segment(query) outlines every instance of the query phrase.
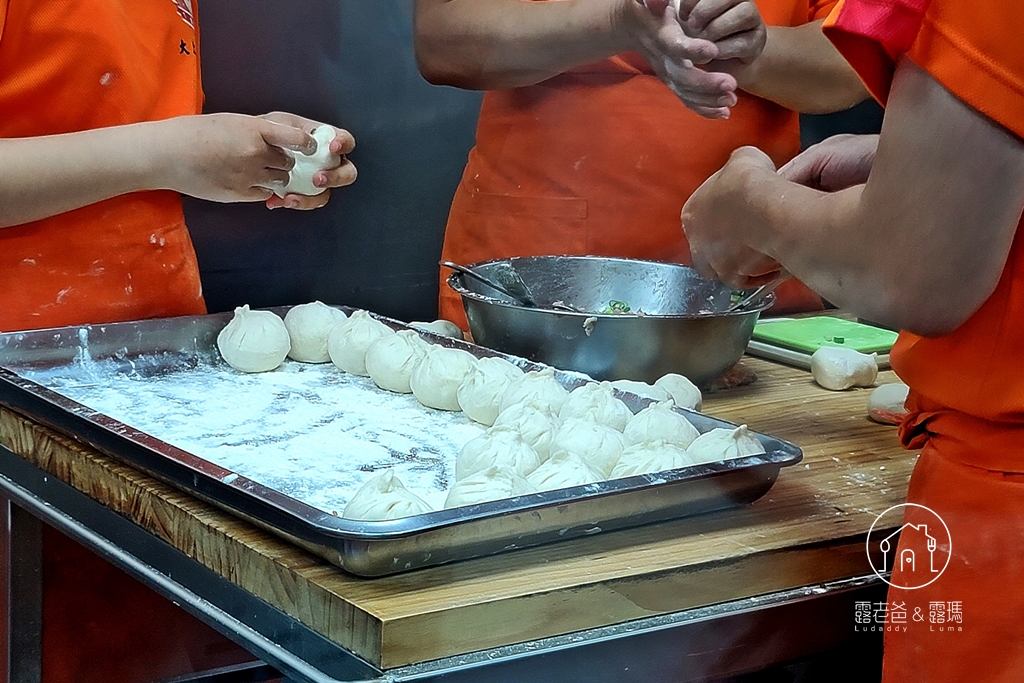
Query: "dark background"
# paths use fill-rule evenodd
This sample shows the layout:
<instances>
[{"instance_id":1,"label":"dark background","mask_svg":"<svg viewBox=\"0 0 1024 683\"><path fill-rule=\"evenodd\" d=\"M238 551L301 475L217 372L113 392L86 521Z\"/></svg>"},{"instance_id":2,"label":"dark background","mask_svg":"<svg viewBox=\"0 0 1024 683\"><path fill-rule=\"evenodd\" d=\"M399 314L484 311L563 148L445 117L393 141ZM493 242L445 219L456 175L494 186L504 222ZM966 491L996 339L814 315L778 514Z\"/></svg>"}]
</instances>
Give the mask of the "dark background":
<instances>
[{"instance_id":1,"label":"dark background","mask_svg":"<svg viewBox=\"0 0 1024 683\"><path fill-rule=\"evenodd\" d=\"M354 133L358 147L351 156L360 174L355 185L335 192L326 208L311 212L267 211L261 204L221 205L186 199L186 215L199 257L206 300L212 313L247 303L255 307L304 303L314 300L360 307L403 320L433 320L436 310L438 260L449 205L473 140L481 94L428 85L417 72L412 47L412 0L201 0L202 62L207 112L231 111L255 114L281 109L344 127ZM876 105L869 103L838 115L806 117L802 136L806 145L835 132L876 132L882 115Z\"/></svg>"}]
</instances>

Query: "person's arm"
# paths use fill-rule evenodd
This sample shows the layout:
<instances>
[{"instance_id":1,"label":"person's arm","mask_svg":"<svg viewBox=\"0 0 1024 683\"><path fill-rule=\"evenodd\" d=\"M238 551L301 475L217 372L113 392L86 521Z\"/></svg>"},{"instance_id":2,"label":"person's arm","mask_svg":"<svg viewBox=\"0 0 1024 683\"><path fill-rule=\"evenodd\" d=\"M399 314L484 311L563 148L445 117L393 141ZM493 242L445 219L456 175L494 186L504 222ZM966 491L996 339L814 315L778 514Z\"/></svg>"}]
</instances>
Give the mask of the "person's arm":
<instances>
[{"instance_id":1,"label":"person's arm","mask_svg":"<svg viewBox=\"0 0 1024 683\"><path fill-rule=\"evenodd\" d=\"M745 266L758 254L776 261L831 302L878 322L931 337L949 333L965 322L991 296L1002 273L1024 206L1024 142L952 95L926 72L905 58L898 65L872 170L867 183L830 194L792 183L776 173L768 157L748 147L737 151L727 165L701 187L685 205L682 218L698 270L733 284L745 284Z\"/></svg>"}]
</instances>

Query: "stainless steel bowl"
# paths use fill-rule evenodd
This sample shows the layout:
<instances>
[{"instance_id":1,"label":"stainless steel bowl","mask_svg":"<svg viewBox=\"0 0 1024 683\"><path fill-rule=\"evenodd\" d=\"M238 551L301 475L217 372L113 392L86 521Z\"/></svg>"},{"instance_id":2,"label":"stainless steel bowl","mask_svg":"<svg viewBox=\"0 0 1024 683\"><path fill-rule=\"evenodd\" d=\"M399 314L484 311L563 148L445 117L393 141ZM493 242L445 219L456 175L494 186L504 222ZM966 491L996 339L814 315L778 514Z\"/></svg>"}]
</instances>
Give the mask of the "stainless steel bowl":
<instances>
[{"instance_id":1,"label":"stainless steel bowl","mask_svg":"<svg viewBox=\"0 0 1024 683\"><path fill-rule=\"evenodd\" d=\"M474 341L483 346L564 369L586 373L597 380L631 379L652 382L668 372L683 374L699 385L706 385L732 367L744 352L760 312L772 304L774 296L746 310L725 313L734 292L725 285L704 278L687 266L638 260L585 256L536 256L487 261L469 265L484 275L498 263L511 263L542 306L558 301L583 311L602 311L614 300L627 302L633 314L578 313L522 307L500 292L454 272L446 282L461 295Z\"/></svg>"}]
</instances>

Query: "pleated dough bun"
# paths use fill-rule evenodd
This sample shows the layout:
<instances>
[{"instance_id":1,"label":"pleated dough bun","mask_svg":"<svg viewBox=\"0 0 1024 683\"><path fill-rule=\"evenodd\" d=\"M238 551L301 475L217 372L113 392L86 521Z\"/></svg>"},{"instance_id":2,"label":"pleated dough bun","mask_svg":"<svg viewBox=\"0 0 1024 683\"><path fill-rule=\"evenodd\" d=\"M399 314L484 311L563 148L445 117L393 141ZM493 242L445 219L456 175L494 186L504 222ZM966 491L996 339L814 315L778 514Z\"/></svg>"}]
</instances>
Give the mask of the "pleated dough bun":
<instances>
[{"instance_id":1,"label":"pleated dough bun","mask_svg":"<svg viewBox=\"0 0 1024 683\"><path fill-rule=\"evenodd\" d=\"M556 432L563 422L544 405L529 401L523 401L501 411L494 422L494 427L505 426L515 429L525 441L535 449L542 461L550 457L552 441Z\"/></svg>"},{"instance_id":2,"label":"pleated dough bun","mask_svg":"<svg viewBox=\"0 0 1024 683\"><path fill-rule=\"evenodd\" d=\"M485 357L478 360L472 372L467 375L457 390L457 399L461 408L470 419L490 427L498 416L501 397L513 381L523 376L525 372L505 359L496 357Z\"/></svg>"},{"instance_id":3,"label":"pleated dough bun","mask_svg":"<svg viewBox=\"0 0 1024 683\"><path fill-rule=\"evenodd\" d=\"M526 479L540 491L560 489L591 484L601 481L604 477L585 460L578 455L567 451L560 451L527 475Z\"/></svg>"},{"instance_id":4,"label":"pleated dough bun","mask_svg":"<svg viewBox=\"0 0 1024 683\"><path fill-rule=\"evenodd\" d=\"M686 450L675 445L662 441L652 441L633 445L625 449L621 457L610 474L611 479L660 472L684 467L690 464Z\"/></svg>"},{"instance_id":5,"label":"pleated dough bun","mask_svg":"<svg viewBox=\"0 0 1024 683\"><path fill-rule=\"evenodd\" d=\"M508 427L497 427L489 430L482 435L471 440L462 448L456 461L455 474L456 481L464 479L493 466L507 468L524 477L536 469L540 464L540 459L535 450L521 438L518 432Z\"/></svg>"},{"instance_id":6,"label":"pleated dough bun","mask_svg":"<svg viewBox=\"0 0 1024 683\"><path fill-rule=\"evenodd\" d=\"M627 442L632 445L649 441L663 440L683 448L688 447L701 433L681 414L674 410L674 401L670 400L652 404L634 415L623 432Z\"/></svg>"},{"instance_id":7,"label":"pleated dough bun","mask_svg":"<svg viewBox=\"0 0 1024 683\"><path fill-rule=\"evenodd\" d=\"M364 363L367 373L377 386L388 391L407 394L411 392L410 381L414 369L425 356L429 344L422 339L415 330L402 330L393 335L386 335L374 340L367 350Z\"/></svg>"},{"instance_id":8,"label":"pleated dough bun","mask_svg":"<svg viewBox=\"0 0 1024 683\"><path fill-rule=\"evenodd\" d=\"M456 482L449 491L444 505L445 509L475 504L532 493L537 491L525 478L506 468L493 466L488 469Z\"/></svg>"},{"instance_id":9,"label":"pleated dough bun","mask_svg":"<svg viewBox=\"0 0 1024 683\"><path fill-rule=\"evenodd\" d=\"M250 310L248 304L235 309L233 318L219 333L217 339L217 347L225 361L233 368L242 372L255 373L273 370L283 362L290 349L290 341L287 328L280 317L269 311Z\"/></svg>"},{"instance_id":10,"label":"pleated dough bun","mask_svg":"<svg viewBox=\"0 0 1024 683\"><path fill-rule=\"evenodd\" d=\"M513 382L503 395L500 404L501 411L517 403L528 401L548 407L556 416L570 393L554 378L554 370L548 367L542 370L528 372L522 377Z\"/></svg>"},{"instance_id":11,"label":"pleated dough bun","mask_svg":"<svg viewBox=\"0 0 1024 683\"><path fill-rule=\"evenodd\" d=\"M448 348L437 345L430 345L424 358L417 364L410 378L410 386L413 394L423 405L440 410L461 411L457 395L460 384L473 369L478 359L465 350Z\"/></svg>"},{"instance_id":12,"label":"pleated dough bun","mask_svg":"<svg viewBox=\"0 0 1024 683\"><path fill-rule=\"evenodd\" d=\"M395 334L394 330L374 318L364 310L357 310L346 320L334 327L328 338L328 352L333 363L340 369L353 375L368 376L365 364L366 354L371 344L381 337Z\"/></svg>"},{"instance_id":13,"label":"pleated dough bun","mask_svg":"<svg viewBox=\"0 0 1024 683\"><path fill-rule=\"evenodd\" d=\"M574 389L567 397L559 412L559 417L563 420L574 418L592 418L597 422L612 428L618 431L622 431L633 415L627 406L613 394L612 384L606 382L590 382Z\"/></svg>"},{"instance_id":14,"label":"pleated dough bun","mask_svg":"<svg viewBox=\"0 0 1024 683\"><path fill-rule=\"evenodd\" d=\"M551 446L551 457L563 451L578 455L588 462L591 466L605 477L609 475L621 456L626 446L625 437L618 431L590 420L572 418L565 421L555 434Z\"/></svg>"},{"instance_id":15,"label":"pleated dough bun","mask_svg":"<svg viewBox=\"0 0 1024 683\"><path fill-rule=\"evenodd\" d=\"M407 489L391 469L373 478L363 484L346 506L342 514L344 518L360 520L384 520L401 518L431 512L432 507Z\"/></svg>"},{"instance_id":16,"label":"pleated dough bun","mask_svg":"<svg viewBox=\"0 0 1024 683\"><path fill-rule=\"evenodd\" d=\"M336 325L347 319L346 313L317 301L292 307L284 317L284 322L289 334L291 346L289 357L296 361L308 363L322 363L331 362L327 346L330 333Z\"/></svg>"}]
</instances>

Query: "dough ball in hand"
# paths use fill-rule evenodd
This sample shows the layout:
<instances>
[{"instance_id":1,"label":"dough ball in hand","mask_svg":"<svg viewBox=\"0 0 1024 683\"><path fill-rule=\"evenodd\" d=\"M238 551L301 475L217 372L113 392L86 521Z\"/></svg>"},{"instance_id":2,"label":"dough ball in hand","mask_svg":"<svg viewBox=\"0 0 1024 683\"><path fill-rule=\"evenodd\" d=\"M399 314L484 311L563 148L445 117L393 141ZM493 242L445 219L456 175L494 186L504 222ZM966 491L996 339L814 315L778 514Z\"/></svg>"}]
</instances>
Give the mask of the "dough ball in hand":
<instances>
[{"instance_id":1,"label":"dough ball in hand","mask_svg":"<svg viewBox=\"0 0 1024 683\"><path fill-rule=\"evenodd\" d=\"M330 144L336 136L336 132L330 125L320 125L310 133L317 144L316 150L310 155L286 149L282 150L295 159L295 164L289 173L289 181L284 187L275 189L275 194L282 198L290 193L312 196L321 194L327 188L321 188L314 185L313 180L316 173L338 166L340 162L340 156L332 153L330 149Z\"/></svg>"},{"instance_id":2,"label":"dough ball in hand","mask_svg":"<svg viewBox=\"0 0 1024 683\"><path fill-rule=\"evenodd\" d=\"M292 307L284 317L284 322L289 334L291 345L289 357L296 361L310 363L325 363L331 361L327 346L330 333L336 325L348 318L344 312L316 301Z\"/></svg>"},{"instance_id":3,"label":"dough ball in hand","mask_svg":"<svg viewBox=\"0 0 1024 683\"><path fill-rule=\"evenodd\" d=\"M217 338L217 347L225 361L233 368L242 372L255 373L273 370L283 362L290 349L290 338L283 320L271 311L250 310L248 304L235 309L234 318L222 329Z\"/></svg>"}]
</instances>

